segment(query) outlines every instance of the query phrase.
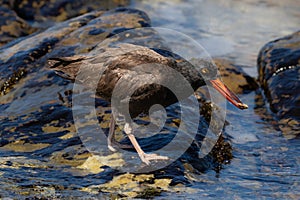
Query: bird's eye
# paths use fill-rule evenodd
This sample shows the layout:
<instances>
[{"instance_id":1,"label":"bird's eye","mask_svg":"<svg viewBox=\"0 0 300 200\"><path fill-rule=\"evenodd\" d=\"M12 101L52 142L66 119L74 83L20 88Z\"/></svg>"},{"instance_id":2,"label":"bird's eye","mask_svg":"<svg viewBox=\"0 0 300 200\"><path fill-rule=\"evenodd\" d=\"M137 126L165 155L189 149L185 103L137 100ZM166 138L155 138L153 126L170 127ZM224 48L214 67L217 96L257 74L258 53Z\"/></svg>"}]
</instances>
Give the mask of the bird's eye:
<instances>
[{"instance_id":1,"label":"bird's eye","mask_svg":"<svg viewBox=\"0 0 300 200\"><path fill-rule=\"evenodd\" d=\"M201 71L203 74L206 74L210 71L206 68L202 68Z\"/></svg>"}]
</instances>

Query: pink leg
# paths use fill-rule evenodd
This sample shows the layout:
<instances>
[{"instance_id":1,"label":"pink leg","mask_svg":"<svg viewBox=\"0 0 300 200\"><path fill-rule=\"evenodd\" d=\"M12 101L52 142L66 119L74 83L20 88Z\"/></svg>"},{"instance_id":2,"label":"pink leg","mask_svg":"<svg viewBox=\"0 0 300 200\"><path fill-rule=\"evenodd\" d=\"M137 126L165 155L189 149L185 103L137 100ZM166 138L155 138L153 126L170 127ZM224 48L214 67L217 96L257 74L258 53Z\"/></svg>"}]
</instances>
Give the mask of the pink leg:
<instances>
[{"instance_id":1,"label":"pink leg","mask_svg":"<svg viewBox=\"0 0 300 200\"><path fill-rule=\"evenodd\" d=\"M140 158L145 164L150 165L150 160L168 160L168 157L164 156L160 156L156 154L147 154L142 150L135 137L132 133L132 129L128 123L126 123L124 127L124 130L128 137L138 154Z\"/></svg>"},{"instance_id":2,"label":"pink leg","mask_svg":"<svg viewBox=\"0 0 300 200\"><path fill-rule=\"evenodd\" d=\"M115 121L112 115L111 118L109 128L109 133L107 138L108 148L110 150L114 152L117 150L112 146L112 144L114 140L115 123Z\"/></svg>"}]
</instances>

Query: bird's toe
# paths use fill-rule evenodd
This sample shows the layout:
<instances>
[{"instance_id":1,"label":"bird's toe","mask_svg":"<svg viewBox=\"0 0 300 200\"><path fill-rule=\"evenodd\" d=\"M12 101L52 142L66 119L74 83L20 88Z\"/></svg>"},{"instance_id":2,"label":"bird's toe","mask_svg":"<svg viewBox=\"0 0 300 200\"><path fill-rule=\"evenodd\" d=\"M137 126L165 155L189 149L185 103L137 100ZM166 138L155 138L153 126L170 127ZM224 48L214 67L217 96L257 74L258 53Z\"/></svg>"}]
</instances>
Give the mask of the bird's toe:
<instances>
[{"instance_id":1,"label":"bird's toe","mask_svg":"<svg viewBox=\"0 0 300 200\"><path fill-rule=\"evenodd\" d=\"M148 154L144 153L143 155L140 155L141 160L145 163L145 164L150 165L150 161L153 160L166 160L170 159L166 156L162 156L155 154Z\"/></svg>"},{"instance_id":2,"label":"bird's toe","mask_svg":"<svg viewBox=\"0 0 300 200\"><path fill-rule=\"evenodd\" d=\"M108 144L108 149L113 152L114 152L118 151L110 144Z\"/></svg>"}]
</instances>

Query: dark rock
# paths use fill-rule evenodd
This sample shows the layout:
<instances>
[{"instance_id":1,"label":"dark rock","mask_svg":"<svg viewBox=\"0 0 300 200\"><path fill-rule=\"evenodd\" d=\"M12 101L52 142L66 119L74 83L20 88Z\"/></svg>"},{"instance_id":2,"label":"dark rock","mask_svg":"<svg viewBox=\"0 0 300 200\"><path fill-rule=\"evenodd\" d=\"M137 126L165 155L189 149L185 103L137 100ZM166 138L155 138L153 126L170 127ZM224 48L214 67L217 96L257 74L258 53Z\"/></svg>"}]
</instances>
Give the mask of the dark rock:
<instances>
[{"instance_id":1,"label":"dark rock","mask_svg":"<svg viewBox=\"0 0 300 200\"><path fill-rule=\"evenodd\" d=\"M98 1L86 0L80 0L76 1L68 0L43 1L31 0L17 0L13 1L5 0L0 0L0 47L20 37L26 36L54 25L56 22L60 22L92 11L103 10L103 11L115 8L119 6L124 6L128 5L129 1L125 0L116 1L102 0Z\"/></svg>"},{"instance_id":2,"label":"dark rock","mask_svg":"<svg viewBox=\"0 0 300 200\"><path fill-rule=\"evenodd\" d=\"M279 127L285 134L292 135L300 134L300 61L300 31L297 32L287 36L267 43L260 51L257 62L258 66L259 80L261 86L269 103L271 110L275 113L279 123Z\"/></svg>"},{"instance_id":3,"label":"dark rock","mask_svg":"<svg viewBox=\"0 0 300 200\"><path fill-rule=\"evenodd\" d=\"M96 10L105 10L112 9L118 6L124 6L128 5L128 1L124 0L119 1L99 0L101 1L85 0L79 0L75 1L71 0L63 0L47 1L43 0L39 1L33 0L15 0L12 6L16 13L22 18L29 21L40 22L45 22L49 23L49 21L62 21Z\"/></svg>"},{"instance_id":4,"label":"dark rock","mask_svg":"<svg viewBox=\"0 0 300 200\"><path fill-rule=\"evenodd\" d=\"M37 29L31 26L23 19L18 16L15 12L6 6L2 4L2 6L0 3L0 47L13 40L17 39L17 38L29 35L36 31Z\"/></svg>"}]
</instances>

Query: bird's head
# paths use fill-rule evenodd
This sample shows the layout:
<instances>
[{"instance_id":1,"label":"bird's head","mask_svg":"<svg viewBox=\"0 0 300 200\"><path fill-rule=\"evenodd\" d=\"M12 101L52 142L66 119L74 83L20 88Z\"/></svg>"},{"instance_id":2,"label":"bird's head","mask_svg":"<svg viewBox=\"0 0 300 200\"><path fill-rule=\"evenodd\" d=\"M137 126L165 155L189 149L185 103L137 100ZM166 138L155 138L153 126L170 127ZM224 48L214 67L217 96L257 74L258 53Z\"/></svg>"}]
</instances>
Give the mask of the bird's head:
<instances>
[{"instance_id":1,"label":"bird's head","mask_svg":"<svg viewBox=\"0 0 300 200\"><path fill-rule=\"evenodd\" d=\"M247 109L248 107L247 105L241 102L241 101L234 92L233 92L222 82L218 76L218 70L216 65L212 62L202 61L201 64L200 71L201 75L205 80L209 80L210 81L206 81L210 84L223 96L230 102L235 106L240 109Z\"/></svg>"}]
</instances>

